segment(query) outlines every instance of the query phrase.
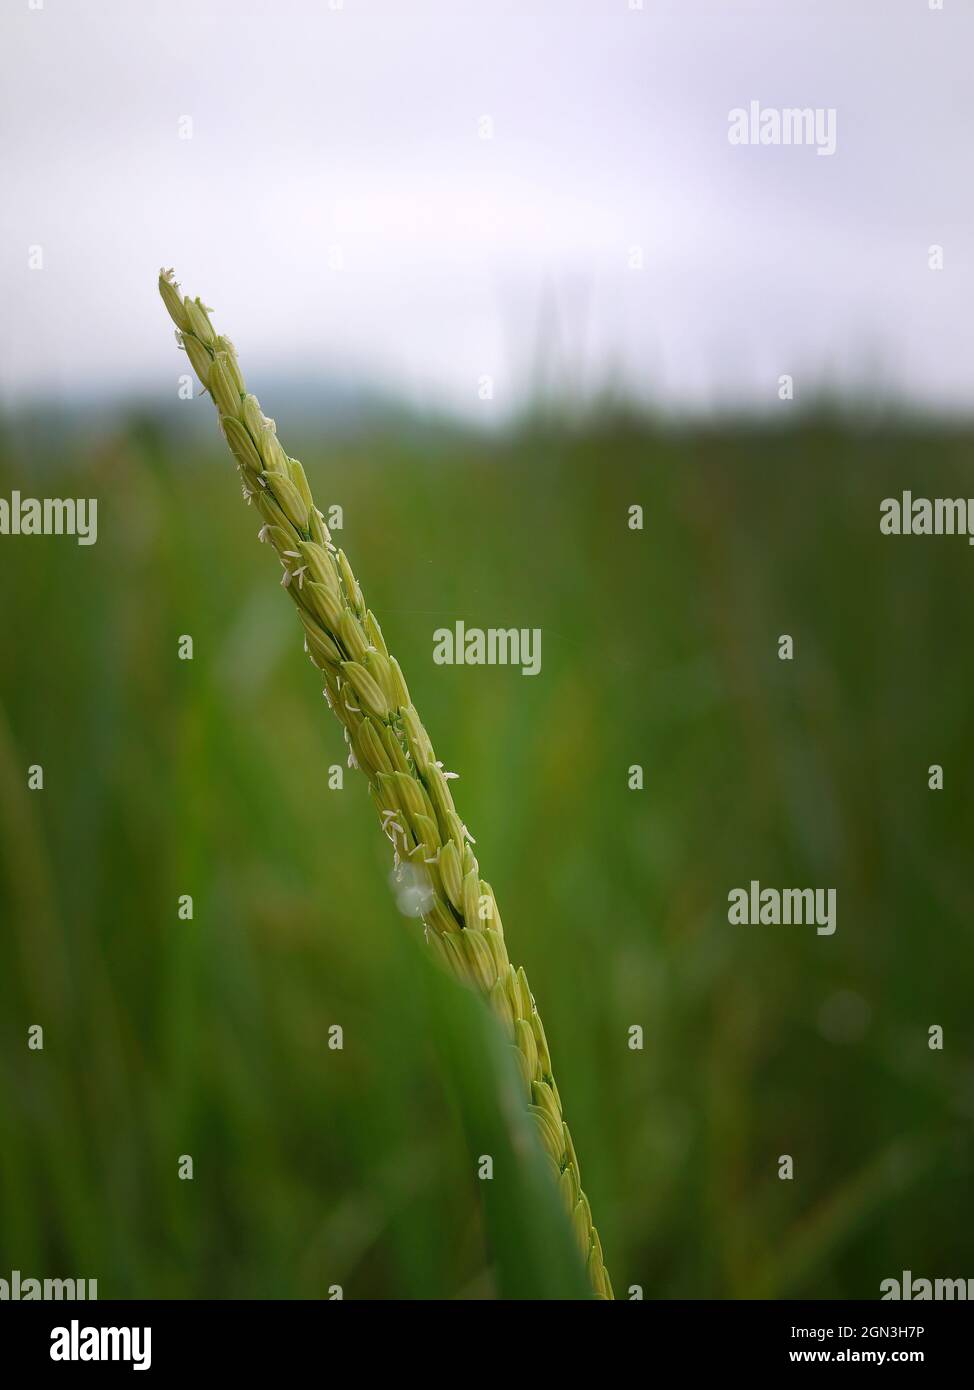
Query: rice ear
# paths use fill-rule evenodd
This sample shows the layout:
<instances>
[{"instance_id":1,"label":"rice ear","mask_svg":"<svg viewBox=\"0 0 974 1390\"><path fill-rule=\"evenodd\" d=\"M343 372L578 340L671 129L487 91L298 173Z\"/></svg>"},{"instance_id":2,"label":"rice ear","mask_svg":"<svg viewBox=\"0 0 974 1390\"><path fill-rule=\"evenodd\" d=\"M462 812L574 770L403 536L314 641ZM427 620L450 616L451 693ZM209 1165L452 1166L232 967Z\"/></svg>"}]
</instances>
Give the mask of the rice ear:
<instances>
[{"instance_id":1,"label":"rice ear","mask_svg":"<svg viewBox=\"0 0 974 1390\"><path fill-rule=\"evenodd\" d=\"M180 296L171 271L160 273L159 290L192 364L219 412L225 439L263 521L259 538L275 551L284 568L283 583L298 608L308 653L321 674L327 703L343 726L352 764L364 773L397 869L404 861L422 865L430 887L422 918L436 959L487 1001L517 1055L527 1106L588 1270L594 1298L612 1298L612 1290L562 1109L545 1035L524 970L511 965L493 889L481 876L470 834L456 812L447 780L411 698L399 664L390 652L344 550L335 550L301 463L289 457L254 395L248 394L232 343L215 332L203 301Z\"/></svg>"}]
</instances>

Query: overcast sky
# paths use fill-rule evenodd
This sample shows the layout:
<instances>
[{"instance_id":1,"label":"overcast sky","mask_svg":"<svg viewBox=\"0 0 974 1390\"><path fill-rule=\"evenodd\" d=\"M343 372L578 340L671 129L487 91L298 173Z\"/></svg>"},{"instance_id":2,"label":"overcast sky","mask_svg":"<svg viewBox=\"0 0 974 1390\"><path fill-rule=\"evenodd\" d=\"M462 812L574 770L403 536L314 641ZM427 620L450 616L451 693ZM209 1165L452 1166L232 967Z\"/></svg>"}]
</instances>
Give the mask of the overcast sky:
<instances>
[{"instance_id":1,"label":"overcast sky","mask_svg":"<svg viewBox=\"0 0 974 1390\"><path fill-rule=\"evenodd\" d=\"M682 404L775 403L779 375L794 374L798 399L818 383L879 382L885 393L964 410L974 401L974 83L974 2L952 0L828 0L538 0L43 0L3 2L0 23L0 263L5 329L0 346L0 401L49 392L86 397L130 388L171 398L180 366L154 286L159 265L174 265L184 288L213 305L258 392L260 371L371 384L422 404L482 414L522 402L541 378L582 393L608 384ZM820 156L814 146L731 145L728 113L755 101L763 108L835 108L836 153ZM944 270L928 269L930 245L944 246ZM483 376L494 379L494 401L479 399ZM41 247L42 269L29 268L30 247Z\"/></svg>"}]
</instances>

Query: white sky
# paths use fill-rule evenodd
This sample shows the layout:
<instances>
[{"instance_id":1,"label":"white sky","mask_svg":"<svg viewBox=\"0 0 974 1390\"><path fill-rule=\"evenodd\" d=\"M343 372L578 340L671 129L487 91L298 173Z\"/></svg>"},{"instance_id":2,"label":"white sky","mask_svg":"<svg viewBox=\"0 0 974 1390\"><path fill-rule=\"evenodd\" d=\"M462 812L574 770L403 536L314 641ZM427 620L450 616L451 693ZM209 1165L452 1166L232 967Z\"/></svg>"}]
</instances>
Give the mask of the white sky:
<instances>
[{"instance_id":1,"label":"white sky","mask_svg":"<svg viewBox=\"0 0 974 1390\"><path fill-rule=\"evenodd\" d=\"M370 384L420 403L480 414L524 401L542 373L581 392L614 382L673 404L774 403L778 374L795 373L799 397L819 383L879 382L887 394L963 409L974 400L973 0L946 0L940 13L923 0L642 0L504 0L42 0L4 1L0 15L0 279L6 328L0 348L0 402L48 392L85 397L131 388L170 399L181 367L154 284L159 265L174 265L183 287L217 308L216 323L234 339L255 390L262 371ZM766 106L836 107L838 148L830 159L810 148L734 147L727 140L728 112L755 99ZM945 271L927 269L929 244L945 246ZM477 399L482 374L496 379L492 406ZM44 270L28 270L29 246L43 247ZM477 138L480 116L493 117L494 139ZM628 270L630 247L642 246L644 270ZM192 117L193 139L179 139L180 117Z\"/></svg>"}]
</instances>

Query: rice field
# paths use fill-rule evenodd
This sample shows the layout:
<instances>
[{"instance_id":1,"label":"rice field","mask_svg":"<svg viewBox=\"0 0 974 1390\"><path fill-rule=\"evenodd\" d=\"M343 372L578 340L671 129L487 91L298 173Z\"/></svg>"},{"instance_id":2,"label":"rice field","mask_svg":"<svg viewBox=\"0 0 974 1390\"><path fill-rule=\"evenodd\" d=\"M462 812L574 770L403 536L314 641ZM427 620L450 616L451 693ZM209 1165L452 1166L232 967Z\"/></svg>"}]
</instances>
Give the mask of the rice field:
<instances>
[{"instance_id":1,"label":"rice field","mask_svg":"<svg viewBox=\"0 0 974 1390\"><path fill-rule=\"evenodd\" d=\"M618 1297L878 1297L881 1281L906 1269L932 1277L972 1274L972 1232L958 1216L973 1175L972 885L970 548L962 537L881 535L880 502L891 495L968 496L971 435L915 421L858 422L826 409L784 430L739 422L680 430L612 413L568 425L543 417L487 437L436 423L334 435L325 422L286 432L323 507L342 507L342 535L454 785L545 1022L561 1095ZM530 1175L478 1178L478 1158L512 1143L497 1084L505 1065L478 1009L439 977L389 893L389 857L361 782L329 776L347 753L302 650L300 633L206 408L199 435L145 410L86 420L5 420L0 427L0 491L99 498L97 545L62 537L0 536L0 1272L97 1278L104 1297L492 1298L572 1296L557 1219ZM466 626L541 629L542 670L436 663L434 632ZM835 889L837 927L728 922L728 893L751 884Z\"/></svg>"}]
</instances>

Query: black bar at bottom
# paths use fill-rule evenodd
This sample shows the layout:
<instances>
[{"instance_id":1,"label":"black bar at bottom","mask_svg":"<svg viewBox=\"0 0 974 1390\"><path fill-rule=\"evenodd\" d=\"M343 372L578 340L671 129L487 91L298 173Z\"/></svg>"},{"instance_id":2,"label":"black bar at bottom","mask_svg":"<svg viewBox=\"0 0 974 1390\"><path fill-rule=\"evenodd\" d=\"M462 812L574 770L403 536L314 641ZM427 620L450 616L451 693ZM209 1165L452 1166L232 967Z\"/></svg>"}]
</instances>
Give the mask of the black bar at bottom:
<instances>
[{"instance_id":1,"label":"black bar at bottom","mask_svg":"<svg viewBox=\"0 0 974 1390\"><path fill-rule=\"evenodd\" d=\"M439 1348L441 1373L455 1376L469 1369L484 1372L492 1363L507 1376L532 1345L541 1365L588 1351L610 1356L615 1367L628 1352L646 1372L659 1368L786 1371L797 1366L869 1365L887 1368L953 1370L970 1355L973 1319L967 1302L631 1302L579 1304L443 1303L375 1302L174 1302L150 1301L0 1302L0 1333L4 1371L30 1375L46 1371L66 1380L83 1372L141 1374L171 1379L188 1370L259 1373L287 1366L338 1370L334 1352L354 1354L361 1366L373 1367L385 1351L399 1369L433 1368ZM509 1330L528 1340L511 1363Z\"/></svg>"}]
</instances>

